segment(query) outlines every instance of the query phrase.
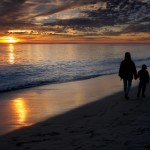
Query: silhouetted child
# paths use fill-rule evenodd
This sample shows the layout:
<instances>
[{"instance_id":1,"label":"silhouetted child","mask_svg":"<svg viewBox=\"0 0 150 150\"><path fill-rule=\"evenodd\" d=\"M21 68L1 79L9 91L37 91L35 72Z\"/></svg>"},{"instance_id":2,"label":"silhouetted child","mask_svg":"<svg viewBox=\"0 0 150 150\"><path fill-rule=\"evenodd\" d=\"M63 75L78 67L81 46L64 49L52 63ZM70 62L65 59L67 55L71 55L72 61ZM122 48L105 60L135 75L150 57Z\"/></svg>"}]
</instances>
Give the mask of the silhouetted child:
<instances>
[{"instance_id":1,"label":"silhouetted child","mask_svg":"<svg viewBox=\"0 0 150 150\"><path fill-rule=\"evenodd\" d=\"M147 67L144 63L142 66L142 69L138 72L137 77L137 79L138 77L140 82L139 83L137 96L139 99L141 91L142 89L142 97L145 97L146 84L149 83L149 74L147 70Z\"/></svg>"}]
</instances>

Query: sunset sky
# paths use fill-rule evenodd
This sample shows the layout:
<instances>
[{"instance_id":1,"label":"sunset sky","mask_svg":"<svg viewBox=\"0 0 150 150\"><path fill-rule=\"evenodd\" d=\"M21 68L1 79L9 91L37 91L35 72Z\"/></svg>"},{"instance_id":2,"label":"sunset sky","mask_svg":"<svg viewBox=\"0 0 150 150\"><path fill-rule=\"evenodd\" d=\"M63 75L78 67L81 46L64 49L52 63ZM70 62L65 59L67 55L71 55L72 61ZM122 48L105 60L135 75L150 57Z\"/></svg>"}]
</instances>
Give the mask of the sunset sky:
<instances>
[{"instance_id":1,"label":"sunset sky","mask_svg":"<svg viewBox=\"0 0 150 150\"><path fill-rule=\"evenodd\" d=\"M14 42L31 43L150 43L150 0L0 0L0 43Z\"/></svg>"}]
</instances>

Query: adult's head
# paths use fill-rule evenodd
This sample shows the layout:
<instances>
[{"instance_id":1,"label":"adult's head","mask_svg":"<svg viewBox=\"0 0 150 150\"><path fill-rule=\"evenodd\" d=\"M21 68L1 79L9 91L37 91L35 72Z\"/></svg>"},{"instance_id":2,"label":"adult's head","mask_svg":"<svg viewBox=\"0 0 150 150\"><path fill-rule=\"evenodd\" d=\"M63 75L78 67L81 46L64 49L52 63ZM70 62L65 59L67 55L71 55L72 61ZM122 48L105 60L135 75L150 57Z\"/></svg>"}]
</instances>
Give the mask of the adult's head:
<instances>
[{"instance_id":1,"label":"adult's head","mask_svg":"<svg viewBox=\"0 0 150 150\"><path fill-rule=\"evenodd\" d=\"M131 54L128 52L126 52L125 55L125 60L131 60Z\"/></svg>"},{"instance_id":2,"label":"adult's head","mask_svg":"<svg viewBox=\"0 0 150 150\"><path fill-rule=\"evenodd\" d=\"M142 66L143 71L144 70L148 69L147 68L147 67L144 63Z\"/></svg>"}]
</instances>

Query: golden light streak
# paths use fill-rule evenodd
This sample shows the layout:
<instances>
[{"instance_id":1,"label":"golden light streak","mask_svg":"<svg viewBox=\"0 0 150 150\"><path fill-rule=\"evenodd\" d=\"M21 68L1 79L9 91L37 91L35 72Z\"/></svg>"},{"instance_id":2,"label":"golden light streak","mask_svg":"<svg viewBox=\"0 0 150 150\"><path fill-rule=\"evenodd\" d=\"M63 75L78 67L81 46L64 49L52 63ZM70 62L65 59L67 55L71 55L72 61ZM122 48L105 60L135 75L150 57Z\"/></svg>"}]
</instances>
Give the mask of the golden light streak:
<instances>
[{"instance_id":1,"label":"golden light streak","mask_svg":"<svg viewBox=\"0 0 150 150\"><path fill-rule=\"evenodd\" d=\"M11 44L9 46L9 58L8 62L11 64L14 64L15 63L14 50L14 46L15 45Z\"/></svg>"},{"instance_id":2,"label":"golden light streak","mask_svg":"<svg viewBox=\"0 0 150 150\"><path fill-rule=\"evenodd\" d=\"M22 98L18 98L14 100L13 99L13 104L17 114L18 120L16 121L20 124L22 124L26 121L27 113L27 109L25 104L25 100Z\"/></svg>"},{"instance_id":3,"label":"golden light streak","mask_svg":"<svg viewBox=\"0 0 150 150\"><path fill-rule=\"evenodd\" d=\"M29 34L34 30L8 30L8 33L25 33Z\"/></svg>"}]
</instances>

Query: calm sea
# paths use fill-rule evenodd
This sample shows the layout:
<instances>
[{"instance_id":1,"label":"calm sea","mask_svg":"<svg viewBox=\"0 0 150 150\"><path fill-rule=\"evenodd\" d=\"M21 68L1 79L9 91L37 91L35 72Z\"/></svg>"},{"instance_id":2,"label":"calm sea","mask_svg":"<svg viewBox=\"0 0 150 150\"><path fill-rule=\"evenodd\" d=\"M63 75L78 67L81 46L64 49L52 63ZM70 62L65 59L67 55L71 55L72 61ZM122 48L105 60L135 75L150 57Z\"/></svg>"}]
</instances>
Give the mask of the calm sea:
<instances>
[{"instance_id":1,"label":"calm sea","mask_svg":"<svg viewBox=\"0 0 150 150\"><path fill-rule=\"evenodd\" d=\"M150 66L150 44L1 44L0 47L0 92L20 89L24 88L37 86L46 84L50 84L66 82L91 78L104 75L113 74L117 73L121 61L124 57L124 52L129 51L138 68L144 63Z\"/></svg>"}]
</instances>

